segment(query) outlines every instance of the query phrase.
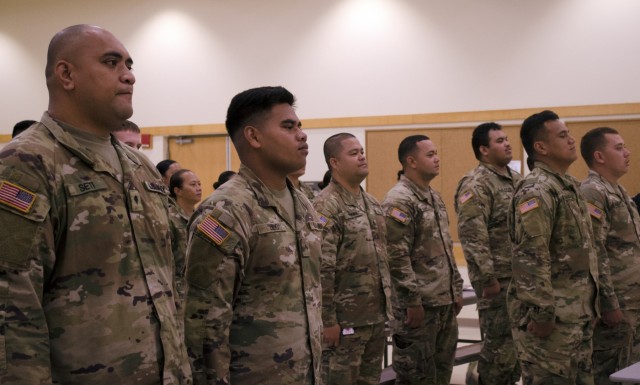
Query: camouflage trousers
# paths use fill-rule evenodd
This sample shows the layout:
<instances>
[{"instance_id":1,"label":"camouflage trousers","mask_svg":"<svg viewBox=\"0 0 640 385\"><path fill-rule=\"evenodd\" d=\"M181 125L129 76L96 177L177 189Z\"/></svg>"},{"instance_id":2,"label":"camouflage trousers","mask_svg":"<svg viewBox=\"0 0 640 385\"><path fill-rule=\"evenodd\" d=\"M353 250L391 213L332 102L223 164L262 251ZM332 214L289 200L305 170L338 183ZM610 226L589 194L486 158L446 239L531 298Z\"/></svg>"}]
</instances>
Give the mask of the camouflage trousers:
<instances>
[{"instance_id":1,"label":"camouflage trousers","mask_svg":"<svg viewBox=\"0 0 640 385\"><path fill-rule=\"evenodd\" d=\"M595 327L593 341L593 363L595 383L599 385L620 384L609 381L609 375L640 360L640 310L623 310L624 319L615 327L609 327L600 321L598 321Z\"/></svg>"},{"instance_id":2,"label":"camouflage trousers","mask_svg":"<svg viewBox=\"0 0 640 385\"><path fill-rule=\"evenodd\" d=\"M384 323L353 328L355 333L348 335L341 335L339 346L323 349L322 358L322 379L324 385L379 385L382 366L382 360L386 339Z\"/></svg>"},{"instance_id":3,"label":"camouflage trousers","mask_svg":"<svg viewBox=\"0 0 640 385\"><path fill-rule=\"evenodd\" d=\"M423 324L419 327L414 329L410 328L404 324L404 318L398 318L393 325L393 368L396 373L396 384L433 385L446 385L450 383L458 337L458 328L454 305L434 307L424 307L425 315Z\"/></svg>"},{"instance_id":4,"label":"camouflage trousers","mask_svg":"<svg viewBox=\"0 0 640 385\"><path fill-rule=\"evenodd\" d=\"M592 351L593 322L589 321L577 324L563 323L557 320L555 326L550 335L545 338L537 338L525 330L526 325L521 328L512 328L513 337L521 367L524 385L594 385L591 357Z\"/></svg>"},{"instance_id":5,"label":"camouflage trousers","mask_svg":"<svg viewBox=\"0 0 640 385\"><path fill-rule=\"evenodd\" d=\"M505 287L497 297L492 299L489 307L478 309L479 314L480 326L483 337L483 348L481 352L481 356L478 362L478 369L480 384L487 385L513 385L520 379L520 369L512 336L509 321L505 295L506 291L507 281Z\"/></svg>"}]
</instances>

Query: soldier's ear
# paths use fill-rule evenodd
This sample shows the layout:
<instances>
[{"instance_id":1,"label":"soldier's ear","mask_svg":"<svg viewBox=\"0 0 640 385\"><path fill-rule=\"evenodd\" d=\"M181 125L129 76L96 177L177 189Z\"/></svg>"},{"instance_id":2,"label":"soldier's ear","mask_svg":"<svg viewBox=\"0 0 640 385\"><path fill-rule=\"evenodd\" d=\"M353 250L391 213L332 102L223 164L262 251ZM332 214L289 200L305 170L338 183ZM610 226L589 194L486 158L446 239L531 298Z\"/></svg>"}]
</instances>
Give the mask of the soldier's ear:
<instances>
[{"instance_id":1,"label":"soldier's ear","mask_svg":"<svg viewBox=\"0 0 640 385\"><path fill-rule=\"evenodd\" d=\"M253 126L249 125L243 128L243 135L246 141L250 147L255 148L261 148L261 133L259 129Z\"/></svg>"},{"instance_id":2,"label":"soldier's ear","mask_svg":"<svg viewBox=\"0 0 640 385\"><path fill-rule=\"evenodd\" d=\"M593 161L599 164L604 164L605 162L605 158L603 152L599 151L595 151L593 154Z\"/></svg>"},{"instance_id":3,"label":"soldier's ear","mask_svg":"<svg viewBox=\"0 0 640 385\"><path fill-rule=\"evenodd\" d=\"M480 146L479 147L479 151L482 156L486 157L488 155L489 151L489 147L482 145Z\"/></svg>"},{"instance_id":4,"label":"soldier's ear","mask_svg":"<svg viewBox=\"0 0 640 385\"><path fill-rule=\"evenodd\" d=\"M414 156L410 155L409 154L406 158L406 162L405 160L407 166L413 169L416 168L417 164L416 158Z\"/></svg>"},{"instance_id":5,"label":"soldier's ear","mask_svg":"<svg viewBox=\"0 0 640 385\"><path fill-rule=\"evenodd\" d=\"M536 141L535 143L534 141L533 147L536 153L543 155L547 155L547 151L546 144L542 141Z\"/></svg>"},{"instance_id":6,"label":"soldier's ear","mask_svg":"<svg viewBox=\"0 0 640 385\"><path fill-rule=\"evenodd\" d=\"M72 73L74 69L72 64L64 60L59 60L56 64L54 68L55 77L56 77L62 86L66 90L71 90L75 88L75 84L73 79L73 75Z\"/></svg>"}]
</instances>

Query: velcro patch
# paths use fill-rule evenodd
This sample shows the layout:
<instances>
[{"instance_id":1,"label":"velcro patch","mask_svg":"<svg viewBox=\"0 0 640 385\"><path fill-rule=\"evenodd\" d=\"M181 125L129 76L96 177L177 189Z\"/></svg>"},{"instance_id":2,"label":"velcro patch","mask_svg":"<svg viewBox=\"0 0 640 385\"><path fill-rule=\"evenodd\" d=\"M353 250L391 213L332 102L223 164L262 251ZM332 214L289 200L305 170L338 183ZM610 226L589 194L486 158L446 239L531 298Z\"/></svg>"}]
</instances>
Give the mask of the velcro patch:
<instances>
[{"instance_id":1,"label":"velcro patch","mask_svg":"<svg viewBox=\"0 0 640 385\"><path fill-rule=\"evenodd\" d=\"M587 201L588 210L591 216L597 219L601 219L603 215L603 211L601 209L594 205L588 202Z\"/></svg>"},{"instance_id":2,"label":"velcro patch","mask_svg":"<svg viewBox=\"0 0 640 385\"><path fill-rule=\"evenodd\" d=\"M524 214L539 207L538 201L536 198L532 198L520 204L518 208L520 212L520 214Z\"/></svg>"},{"instance_id":3,"label":"velcro patch","mask_svg":"<svg viewBox=\"0 0 640 385\"><path fill-rule=\"evenodd\" d=\"M0 184L0 204L3 204L13 208L23 213L28 213L32 207L36 199L36 194L26 189L7 181L2 181Z\"/></svg>"},{"instance_id":4,"label":"velcro patch","mask_svg":"<svg viewBox=\"0 0 640 385\"><path fill-rule=\"evenodd\" d=\"M212 216L208 215L197 227L200 232L205 235L212 240L215 244L219 246L223 244L226 239L230 236L230 232L223 226L214 218Z\"/></svg>"},{"instance_id":5,"label":"velcro patch","mask_svg":"<svg viewBox=\"0 0 640 385\"><path fill-rule=\"evenodd\" d=\"M401 223L406 223L409 218L409 216L403 211L399 209L394 207L389 213L389 216L397 221Z\"/></svg>"},{"instance_id":6,"label":"velcro patch","mask_svg":"<svg viewBox=\"0 0 640 385\"><path fill-rule=\"evenodd\" d=\"M471 192L473 191L467 190L463 195L459 197L459 203L462 204L463 204L475 195Z\"/></svg>"},{"instance_id":7,"label":"velcro patch","mask_svg":"<svg viewBox=\"0 0 640 385\"><path fill-rule=\"evenodd\" d=\"M167 187L163 184L156 182L145 181L144 183L147 190L163 194L168 194Z\"/></svg>"}]
</instances>

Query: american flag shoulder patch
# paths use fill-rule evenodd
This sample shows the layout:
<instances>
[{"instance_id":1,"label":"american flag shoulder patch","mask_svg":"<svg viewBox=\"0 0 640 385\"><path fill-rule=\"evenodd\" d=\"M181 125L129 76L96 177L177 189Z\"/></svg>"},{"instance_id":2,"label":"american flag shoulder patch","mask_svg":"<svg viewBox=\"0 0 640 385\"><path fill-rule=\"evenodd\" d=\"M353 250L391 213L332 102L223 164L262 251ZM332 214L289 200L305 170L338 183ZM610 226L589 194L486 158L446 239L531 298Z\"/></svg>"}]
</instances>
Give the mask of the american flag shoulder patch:
<instances>
[{"instance_id":1,"label":"american flag shoulder patch","mask_svg":"<svg viewBox=\"0 0 640 385\"><path fill-rule=\"evenodd\" d=\"M395 207L393 207L389 213L389 216L397 221L401 223L405 223L409 218L409 216L403 211Z\"/></svg>"},{"instance_id":2,"label":"american flag shoulder patch","mask_svg":"<svg viewBox=\"0 0 640 385\"><path fill-rule=\"evenodd\" d=\"M320 213L318 213L319 218L320 222L324 228L329 222L329 218L324 215Z\"/></svg>"},{"instance_id":3,"label":"american flag shoulder patch","mask_svg":"<svg viewBox=\"0 0 640 385\"><path fill-rule=\"evenodd\" d=\"M5 181L0 181L0 204L6 205L26 214L30 211L37 197L35 193L15 184Z\"/></svg>"},{"instance_id":4,"label":"american flag shoulder patch","mask_svg":"<svg viewBox=\"0 0 640 385\"><path fill-rule=\"evenodd\" d=\"M536 198L532 198L520 204L518 208L520 212L520 214L524 214L539 207L538 201Z\"/></svg>"},{"instance_id":5,"label":"american flag shoulder patch","mask_svg":"<svg viewBox=\"0 0 640 385\"><path fill-rule=\"evenodd\" d=\"M603 210L598 207L588 202L587 201L588 210L591 216L597 219L601 219L603 215Z\"/></svg>"},{"instance_id":6,"label":"american flag shoulder patch","mask_svg":"<svg viewBox=\"0 0 640 385\"><path fill-rule=\"evenodd\" d=\"M214 218L209 214L197 227L199 231L213 241L218 246L222 245L225 240L229 237L231 233Z\"/></svg>"},{"instance_id":7,"label":"american flag shoulder patch","mask_svg":"<svg viewBox=\"0 0 640 385\"><path fill-rule=\"evenodd\" d=\"M459 197L459 202L460 204L464 204L466 202L475 195L473 193L471 190L469 190Z\"/></svg>"}]
</instances>

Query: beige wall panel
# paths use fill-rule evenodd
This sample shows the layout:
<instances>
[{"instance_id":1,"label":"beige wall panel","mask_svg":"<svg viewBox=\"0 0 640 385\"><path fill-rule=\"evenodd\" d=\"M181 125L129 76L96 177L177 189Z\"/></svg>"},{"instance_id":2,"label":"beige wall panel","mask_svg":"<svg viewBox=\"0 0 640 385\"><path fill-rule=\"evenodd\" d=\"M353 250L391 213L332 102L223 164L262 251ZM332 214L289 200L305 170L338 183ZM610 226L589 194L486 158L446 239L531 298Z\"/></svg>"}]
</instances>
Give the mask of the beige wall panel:
<instances>
[{"instance_id":1,"label":"beige wall panel","mask_svg":"<svg viewBox=\"0 0 640 385\"><path fill-rule=\"evenodd\" d=\"M216 181L220 173L227 169L226 164L226 136L192 136L192 143L178 144L175 137L169 138L169 158L173 159L179 162L182 167L189 169L195 172L201 180L202 186L202 193L203 199L213 192L212 184Z\"/></svg>"}]
</instances>

